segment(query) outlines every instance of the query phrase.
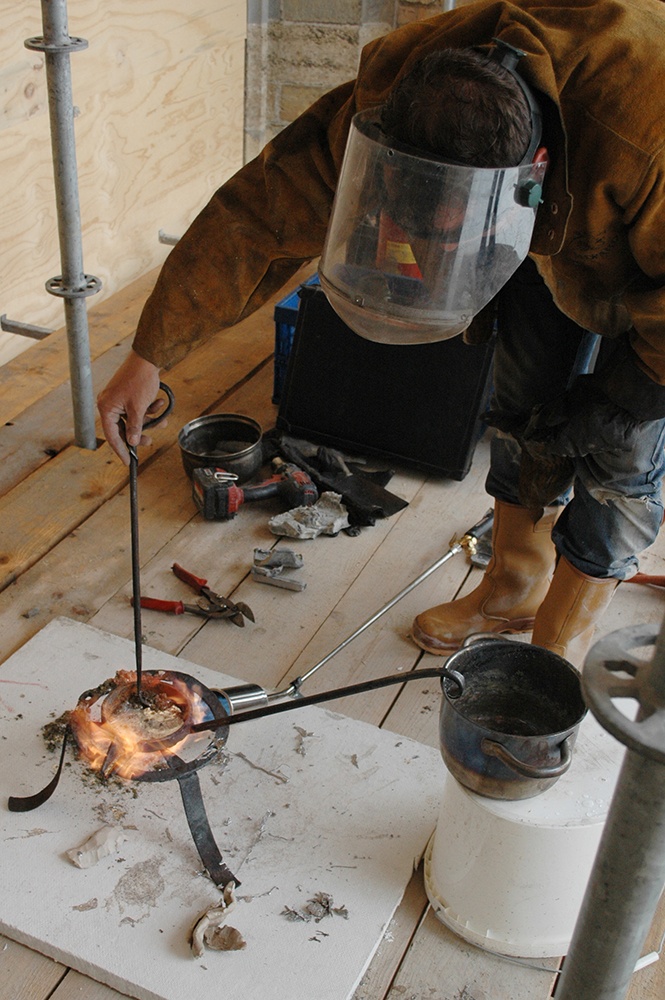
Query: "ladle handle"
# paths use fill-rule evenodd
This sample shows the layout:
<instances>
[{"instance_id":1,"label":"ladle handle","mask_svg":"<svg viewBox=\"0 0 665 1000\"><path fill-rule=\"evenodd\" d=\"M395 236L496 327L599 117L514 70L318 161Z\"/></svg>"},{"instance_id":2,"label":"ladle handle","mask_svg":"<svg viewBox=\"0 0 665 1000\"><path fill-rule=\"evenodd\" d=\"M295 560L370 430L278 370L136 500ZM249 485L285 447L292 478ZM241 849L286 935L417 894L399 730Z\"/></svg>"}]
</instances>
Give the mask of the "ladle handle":
<instances>
[{"instance_id":1,"label":"ladle handle","mask_svg":"<svg viewBox=\"0 0 665 1000\"><path fill-rule=\"evenodd\" d=\"M192 726L189 732L193 733L212 730L225 726L266 717L344 697L368 692L386 686L430 678L446 678L452 681L463 691L465 682L461 674L444 667L440 668L419 668L406 674L400 673L390 675L305 697L298 697L289 702L274 704L246 711L220 719L207 720ZM218 691L220 697L225 697L224 691Z\"/></svg>"},{"instance_id":2,"label":"ladle handle","mask_svg":"<svg viewBox=\"0 0 665 1000\"><path fill-rule=\"evenodd\" d=\"M567 771L572 761L572 754L571 737L567 737L559 746L561 757L560 763L541 767L529 764L518 759L500 742L486 738L481 740L480 748L486 755L496 757L510 769L527 778L543 779L559 777Z\"/></svg>"}]
</instances>

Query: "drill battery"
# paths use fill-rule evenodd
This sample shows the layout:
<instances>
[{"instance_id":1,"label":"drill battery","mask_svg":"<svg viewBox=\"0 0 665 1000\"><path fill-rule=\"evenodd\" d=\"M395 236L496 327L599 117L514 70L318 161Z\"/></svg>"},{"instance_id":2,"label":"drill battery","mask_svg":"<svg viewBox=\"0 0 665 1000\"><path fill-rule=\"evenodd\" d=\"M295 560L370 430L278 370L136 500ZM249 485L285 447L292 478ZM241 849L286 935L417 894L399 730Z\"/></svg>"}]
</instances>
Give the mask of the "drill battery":
<instances>
[{"instance_id":1,"label":"drill battery","mask_svg":"<svg viewBox=\"0 0 665 1000\"><path fill-rule=\"evenodd\" d=\"M192 497L198 509L206 520L226 520L234 518L241 506L246 503L276 497L280 499L283 511L300 506L312 506L318 499L318 490L306 473L293 464L275 458L272 463L275 474L261 483L240 487L225 469L207 467L194 469L192 475Z\"/></svg>"}]
</instances>

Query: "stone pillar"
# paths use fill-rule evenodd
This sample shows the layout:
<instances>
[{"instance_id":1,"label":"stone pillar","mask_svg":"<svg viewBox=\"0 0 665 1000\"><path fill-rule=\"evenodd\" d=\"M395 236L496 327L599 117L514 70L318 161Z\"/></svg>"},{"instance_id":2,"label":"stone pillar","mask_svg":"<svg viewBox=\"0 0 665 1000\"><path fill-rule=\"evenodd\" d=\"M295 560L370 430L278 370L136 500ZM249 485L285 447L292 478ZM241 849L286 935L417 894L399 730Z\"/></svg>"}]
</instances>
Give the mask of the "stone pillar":
<instances>
[{"instance_id":1,"label":"stone pillar","mask_svg":"<svg viewBox=\"0 0 665 1000\"><path fill-rule=\"evenodd\" d=\"M329 0L248 0L245 105L245 161L251 159L275 135L324 93L355 76L361 51L367 42L403 24L433 16L470 0L338 0L332 4Z\"/></svg>"},{"instance_id":2,"label":"stone pillar","mask_svg":"<svg viewBox=\"0 0 665 1000\"><path fill-rule=\"evenodd\" d=\"M250 159L276 134L323 94L339 84L355 76L360 52L366 42L395 27L395 0L340 0L334 4L326 0L258 0L249 0L246 64L245 131L245 160Z\"/></svg>"}]
</instances>

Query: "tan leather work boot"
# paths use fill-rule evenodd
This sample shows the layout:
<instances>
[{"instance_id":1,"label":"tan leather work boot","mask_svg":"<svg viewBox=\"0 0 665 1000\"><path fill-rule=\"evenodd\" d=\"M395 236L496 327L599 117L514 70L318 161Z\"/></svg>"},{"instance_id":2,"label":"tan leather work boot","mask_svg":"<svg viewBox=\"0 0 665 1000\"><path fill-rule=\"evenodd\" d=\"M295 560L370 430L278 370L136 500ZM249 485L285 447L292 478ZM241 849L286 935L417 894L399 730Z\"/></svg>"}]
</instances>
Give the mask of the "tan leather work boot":
<instances>
[{"instance_id":1,"label":"tan leather work boot","mask_svg":"<svg viewBox=\"0 0 665 1000\"><path fill-rule=\"evenodd\" d=\"M618 583L614 578L602 579L589 576L580 571L564 558L560 557L548 592L537 614L532 637L532 644L538 645L557 653L578 668L582 666L584 658L593 639L596 624L608 606Z\"/></svg>"},{"instance_id":2,"label":"tan leather work boot","mask_svg":"<svg viewBox=\"0 0 665 1000\"><path fill-rule=\"evenodd\" d=\"M447 655L459 648L466 637L477 632L513 633L530 630L533 626L536 613L548 590L555 562L555 549L551 539L551 530L562 508L531 509L496 501L492 537L493 555L480 584L469 594L457 600L434 607L417 616L413 624L411 635L416 644L430 653Z\"/></svg>"}]
</instances>

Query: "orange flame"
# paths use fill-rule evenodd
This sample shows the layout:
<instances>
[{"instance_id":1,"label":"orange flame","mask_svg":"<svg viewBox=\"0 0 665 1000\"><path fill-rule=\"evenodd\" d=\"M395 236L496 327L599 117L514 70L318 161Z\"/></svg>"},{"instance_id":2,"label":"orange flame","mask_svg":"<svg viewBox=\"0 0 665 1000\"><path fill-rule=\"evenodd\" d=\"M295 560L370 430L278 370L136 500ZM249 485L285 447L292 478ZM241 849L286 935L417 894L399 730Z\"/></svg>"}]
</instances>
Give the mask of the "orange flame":
<instances>
[{"instance_id":1,"label":"orange flame","mask_svg":"<svg viewBox=\"0 0 665 1000\"><path fill-rule=\"evenodd\" d=\"M150 702L147 708L133 699L136 689L136 673L120 670L114 679L113 691L105 699L81 700L70 714L70 724L81 754L92 769L101 771L106 778L113 774L125 779L134 779L164 763L164 758L179 753L184 745L195 738L190 732L190 727L207 717L207 707L201 696L176 677L165 675L144 675L144 689ZM114 712L104 711L109 699L114 702Z\"/></svg>"}]
</instances>

